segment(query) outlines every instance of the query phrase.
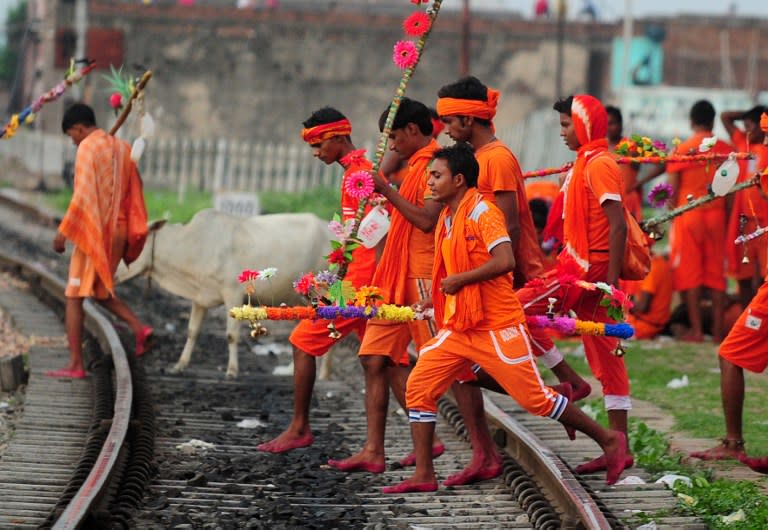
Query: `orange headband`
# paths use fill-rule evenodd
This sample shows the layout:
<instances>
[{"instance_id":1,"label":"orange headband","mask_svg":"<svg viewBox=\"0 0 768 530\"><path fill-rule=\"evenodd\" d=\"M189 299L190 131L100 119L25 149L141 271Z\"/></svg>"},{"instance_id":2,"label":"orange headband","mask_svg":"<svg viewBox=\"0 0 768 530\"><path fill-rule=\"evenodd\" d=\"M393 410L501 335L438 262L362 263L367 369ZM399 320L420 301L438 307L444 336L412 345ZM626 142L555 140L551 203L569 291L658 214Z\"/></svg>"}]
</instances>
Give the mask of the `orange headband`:
<instances>
[{"instance_id":1,"label":"orange headband","mask_svg":"<svg viewBox=\"0 0 768 530\"><path fill-rule=\"evenodd\" d=\"M491 121L496 114L496 109L500 95L499 91L488 87L487 92L487 101L474 100L454 98L439 98L436 105L436 110L441 117L454 115L463 116L471 116Z\"/></svg>"},{"instance_id":2,"label":"orange headband","mask_svg":"<svg viewBox=\"0 0 768 530\"><path fill-rule=\"evenodd\" d=\"M351 134L352 129L350 121L346 118L341 120L329 123L319 125L309 128L302 129L302 139L306 142L311 145L317 144L335 136L347 136Z\"/></svg>"},{"instance_id":3,"label":"orange headband","mask_svg":"<svg viewBox=\"0 0 768 530\"><path fill-rule=\"evenodd\" d=\"M764 112L761 116L760 123L761 130L768 134L768 113Z\"/></svg>"}]
</instances>

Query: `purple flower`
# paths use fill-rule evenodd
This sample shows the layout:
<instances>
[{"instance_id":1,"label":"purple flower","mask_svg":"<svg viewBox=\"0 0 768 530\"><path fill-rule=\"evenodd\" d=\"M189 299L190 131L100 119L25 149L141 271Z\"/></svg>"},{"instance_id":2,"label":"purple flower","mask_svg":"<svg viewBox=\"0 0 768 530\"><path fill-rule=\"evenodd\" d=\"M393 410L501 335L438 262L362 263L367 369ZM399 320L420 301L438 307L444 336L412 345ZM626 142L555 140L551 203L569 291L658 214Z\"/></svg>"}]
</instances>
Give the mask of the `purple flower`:
<instances>
[{"instance_id":1,"label":"purple flower","mask_svg":"<svg viewBox=\"0 0 768 530\"><path fill-rule=\"evenodd\" d=\"M325 270L318 273L315 277L315 281L319 283L323 283L329 286L333 284L338 280L338 275L334 272Z\"/></svg>"},{"instance_id":2,"label":"purple flower","mask_svg":"<svg viewBox=\"0 0 768 530\"><path fill-rule=\"evenodd\" d=\"M652 206L657 208L664 206L671 197L675 191L669 183L664 182L658 184L652 188L648 195L648 199Z\"/></svg>"}]
</instances>

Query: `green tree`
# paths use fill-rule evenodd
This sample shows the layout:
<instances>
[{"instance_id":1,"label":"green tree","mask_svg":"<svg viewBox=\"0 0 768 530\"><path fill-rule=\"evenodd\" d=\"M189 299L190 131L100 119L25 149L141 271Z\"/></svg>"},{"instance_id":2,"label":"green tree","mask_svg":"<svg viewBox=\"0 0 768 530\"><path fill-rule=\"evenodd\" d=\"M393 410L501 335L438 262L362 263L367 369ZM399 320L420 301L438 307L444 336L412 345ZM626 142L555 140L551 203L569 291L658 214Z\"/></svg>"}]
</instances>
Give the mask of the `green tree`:
<instances>
[{"instance_id":1,"label":"green tree","mask_svg":"<svg viewBox=\"0 0 768 530\"><path fill-rule=\"evenodd\" d=\"M5 27L6 39L6 44L0 50L0 80L11 84L14 80L22 51L23 42L26 26L27 0L22 0L14 6L11 6L8 10Z\"/></svg>"}]
</instances>

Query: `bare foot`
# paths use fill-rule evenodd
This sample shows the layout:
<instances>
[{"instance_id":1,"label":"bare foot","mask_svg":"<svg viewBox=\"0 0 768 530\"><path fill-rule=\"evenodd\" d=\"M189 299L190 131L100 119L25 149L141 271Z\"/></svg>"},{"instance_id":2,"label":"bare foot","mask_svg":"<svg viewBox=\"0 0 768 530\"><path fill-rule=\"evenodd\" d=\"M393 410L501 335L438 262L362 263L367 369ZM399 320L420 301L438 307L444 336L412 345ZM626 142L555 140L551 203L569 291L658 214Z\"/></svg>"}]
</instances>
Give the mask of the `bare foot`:
<instances>
[{"instance_id":1,"label":"bare foot","mask_svg":"<svg viewBox=\"0 0 768 530\"><path fill-rule=\"evenodd\" d=\"M746 454L739 455L739 461L751 468L753 470L759 473L768 474L768 457L763 457L759 458L746 456Z\"/></svg>"},{"instance_id":2,"label":"bare foot","mask_svg":"<svg viewBox=\"0 0 768 530\"><path fill-rule=\"evenodd\" d=\"M606 484L611 485L616 483L626 466L627 446L626 436L622 432L614 431L616 435L615 441L604 448L606 465Z\"/></svg>"},{"instance_id":3,"label":"bare foot","mask_svg":"<svg viewBox=\"0 0 768 530\"><path fill-rule=\"evenodd\" d=\"M459 473L449 476L442 484L447 487L470 484L477 482L494 478L500 475L503 470L503 462L500 454L497 453L483 458L474 458L466 468Z\"/></svg>"},{"instance_id":4,"label":"bare foot","mask_svg":"<svg viewBox=\"0 0 768 530\"><path fill-rule=\"evenodd\" d=\"M381 491L385 494L395 494L417 492L430 492L438 490L438 485L434 477L432 481L424 482L416 482L414 478L412 478L392 486L383 487Z\"/></svg>"},{"instance_id":5,"label":"bare foot","mask_svg":"<svg viewBox=\"0 0 768 530\"><path fill-rule=\"evenodd\" d=\"M407 455L399 461L399 465L403 467L413 466L416 462L415 454L412 452ZM436 458L442 455L445 451L445 447L442 442L433 444L432 449L432 457Z\"/></svg>"},{"instance_id":6,"label":"bare foot","mask_svg":"<svg viewBox=\"0 0 768 530\"><path fill-rule=\"evenodd\" d=\"M608 465L605 454L604 454L590 461L575 467L574 472L578 474L589 474L607 470ZM634 460L633 455L625 452L623 469L631 468L634 464Z\"/></svg>"},{"instance_id":7,"label":"bare foot","mask_svg":"<svg viewBox=\"0 0 768 530\"><path fill-rule=\"evenodd\" d=\"M739 459L741 456L745 456L744 444L744 440L735 440L724 438L719 445L707 450L694 452L690 453L689 457L705 460Z\"/></svg>"},{"instance_id":8,"label":"bare foot","mask_svg":"<svg viewBox=\"0 0 768 530\"><path fill-rule=\"evenodd\" d=\"M385 469L385 459L383 454L376 455L363 449L358 453L346 459L340 460L336 460L332 459L328 460L328 465L341 471L351 472L352 471L364 471L372 473L382 473Z\"/></svg>"},{"instance_id":9,"label":"bare foot","mask_svg":"<svg viewBox=\"0 0 768 530\"><path fill-rule=\"evenodd\" d=\"M294 433L287 430L272 440L261 444L257 446L257 450L265 452L276 453L282 453L296 449L310 446L313 442L313 436L311 432L300 435Z\"/></svg>"}]
</instances>

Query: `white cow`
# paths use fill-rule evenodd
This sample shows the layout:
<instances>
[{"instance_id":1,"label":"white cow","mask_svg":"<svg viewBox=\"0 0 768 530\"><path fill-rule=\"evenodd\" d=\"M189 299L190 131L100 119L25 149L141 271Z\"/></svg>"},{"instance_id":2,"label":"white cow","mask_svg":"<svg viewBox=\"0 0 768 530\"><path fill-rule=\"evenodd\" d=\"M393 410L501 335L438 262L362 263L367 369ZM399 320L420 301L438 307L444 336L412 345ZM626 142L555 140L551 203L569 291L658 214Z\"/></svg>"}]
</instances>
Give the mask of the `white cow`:
<instances>
[{"instance_id":1,"label":"white cow","mask_svg":"<svg viewBox=\"0 0 768 530\"><path fill-rule=\"evenodd\" d=\"M326 223L314 215L307 213L262 215L249 218L236 217L211 209L198 212L187 225L170 224L151 231L141 255L128 269L121 265L115 281L121 282L147 272L165 290L192 301L187 340L174 369L181 372L187 367L204 317L207 309L225 304L228 308L241 305L245 296L243 286L237 282L240 272L245 269L277 268L277 274L268 281L256 281L256 292L251 301L267 304L285 302L290 304L298 301L298 295L293 291L292 282L303 273L320 269L327 265L321 257L329 251L329 234ZM239 336L240 322L227 317L227 338L229 354L226 376L235 377L238 372L237 344Z\"/></svg>"}]
</instances>

